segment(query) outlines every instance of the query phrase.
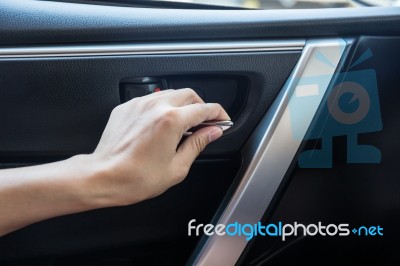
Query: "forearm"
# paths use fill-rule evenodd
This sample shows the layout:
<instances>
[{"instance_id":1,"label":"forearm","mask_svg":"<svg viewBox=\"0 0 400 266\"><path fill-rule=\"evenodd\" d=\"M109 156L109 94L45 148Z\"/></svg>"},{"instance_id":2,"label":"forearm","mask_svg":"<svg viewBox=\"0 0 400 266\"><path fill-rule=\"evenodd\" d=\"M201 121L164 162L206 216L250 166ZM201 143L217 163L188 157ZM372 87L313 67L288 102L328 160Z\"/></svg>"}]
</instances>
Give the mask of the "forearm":
<instances>
[{"instance_id":1,"label":"forearm","mask_svg":"<svg viewBox=\"0 0 400 266\"><path fill-rule=\"evenodd\" d=\"M63 161L42 165L36 166L2 170L0 172L0 236L25 226L45 219L62 215L74 213L97 208L101 206L100 198L97 199L90 188L90 183L96 176L97 172L92 169L89 163L86 155L79 155Z\"/></svg>"}]
</instances>

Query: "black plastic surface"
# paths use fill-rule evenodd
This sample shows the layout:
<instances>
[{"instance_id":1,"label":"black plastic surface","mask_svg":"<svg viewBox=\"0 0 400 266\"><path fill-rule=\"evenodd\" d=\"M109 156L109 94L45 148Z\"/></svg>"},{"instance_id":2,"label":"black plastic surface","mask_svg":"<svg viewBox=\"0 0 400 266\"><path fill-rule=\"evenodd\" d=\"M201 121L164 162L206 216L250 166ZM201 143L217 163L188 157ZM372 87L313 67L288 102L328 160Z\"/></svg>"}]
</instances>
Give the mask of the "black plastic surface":
<instances>
[{"instance_id":1,"label":"black plastic surface","mask_svg":"<svg viewBox=\"0 0 400 266\"><path fill-rule=\"evenodd\" d=\"M41 257L37 265L43 265L45 261L61 263L67 257L79 256L75 262L71 262L70 265L76 265L82 257L93 255L92 261L97 261L104 255L111 257L120 252L118 256L137 259L146 256L157 261L154 265L160 265L163 261L161 255L172 245L177 245L164 259L170 258L176 262L171 265L176 265L177 261L186 261L199 238L187 236L187 222L192 219L205 223L209 222L232 181L241 163L241 157L236 157L231 159L200 160L195 163L184 182L172 188L160 196L131 206L102 209L71 215L56 218L35 224L0 238L0 265L7 265L11 261L17 265L32 265L35 257ZM25 260L25 264L18 260Z\"/></svg>"},{"instance_id":2,"label":"black plastic surface","mask_svg":"<svg viewBox=\"0 0 400 266\"><path fill-rule=\"evenodd\" d=\"M94 42L116 42L157 40L226 39L293 37L306 37L348 35L400 35L400 8L351 8L307 10L190 10L133 8L119 7L25 0L1 0L0 5L0 45L35 44Z\"/></svg>"},{"instance_id":3,"label":"black plastic surface","mask_svg":"<svg viewBox=\"0 0 400 266\"><path fill-rule=\"evenodd\" d=\"M191 88L198 94L203 101L218 103L228 112L232 120L236 120L245 106L247 102L248 91L250 83L248 79L240 76L230 75L179 75L177 76L151 77L152 82L135 82L123 81L120 85L120 94L121 102L125 102L136 97L140 97L155 92L155 88L159 91L169 89ZM127 79L130 80L137 80L138 78Z\"/></svg>"},{"instance_id":4,"label":"black plastic surface","mask_svg":"<svg viewBox=\"0 0 400 266\"><path fill-rule=\"evenodd\" d=\"M211 144L203 153L205 155L222 154L233 154L237 152L268 107L292 70L301 52L263 52L257 53L191 55L105 57L0 60L0 108L2 128L0 142L0 159L17 162L21 157L62 156L92 152L96 146L113 108L120 103L119 90L119 82L125 78L141 76L185 75L192 74L214 75L220 73L245 76L249 81L248 103L241 111L240 116L235 117L235 126L219 141ZM174 84L178 85L179 79L175 78Z\"/></svg>"},{"instance_id":5,"label":"black plastic surface","mask_svg":"<svg viewBox=\"0 0 400 266\"><path fill-rule=\"evenodd\" d=\"M295 222L306 224L321 222L326 225L332 223L350 223L350 230L359 226L382 226L384 236L356 236L352 233L347 237L291 237L284 242L278 237L256 237L241 265L370 265L399 265L400 261L398 236L400 235L400 177L399 173L400 129L399 117L400 113L400 90L397 89L400 83L398 71L400 67L400 38L362 37L359 42L353 56L346 66L352 65L367 49L371 49L373 56L351 69L351 71L361 71L367 69L376 70L383 127L382 131L359 134L359 143L373 145L381 151L382 161L377 164L347 164L346 159L347 144L345 136L333 137L333 168L323 169L306 169L296 167L290 176L289 182L274 211L265 217L267 223L276 223L280 221L293 224ZM304 149L320 148L321 142L307 141Z\"/></svg>"}]
</instances>

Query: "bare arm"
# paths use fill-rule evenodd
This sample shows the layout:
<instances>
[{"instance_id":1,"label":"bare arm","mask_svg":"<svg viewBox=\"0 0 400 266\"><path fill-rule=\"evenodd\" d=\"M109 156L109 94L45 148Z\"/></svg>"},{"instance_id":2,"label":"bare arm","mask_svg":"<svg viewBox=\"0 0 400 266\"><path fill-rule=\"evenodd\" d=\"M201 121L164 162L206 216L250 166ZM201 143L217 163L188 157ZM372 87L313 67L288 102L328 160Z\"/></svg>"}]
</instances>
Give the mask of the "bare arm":
<instances>
[{"instance_id":1,"label":"bare arm","mask_svg":"<svg viewBox=\"0 0 400 266\"><path fill-rule=\"evenodd\" d=\"M92 154L75 156L63 161L37 166L0 170L0 236L33 223L53 217L99 208L132 204L157 196L186 177L192 163L205 146L222 135L222 131L216 127L204 127L187 138L179 145L182 135L190 128L206 120L230 120L227 114L219 104L206 104L191 89L169 90L132 100L115 108L112 113L97 148Z\"/></svg>"}]
</instances>

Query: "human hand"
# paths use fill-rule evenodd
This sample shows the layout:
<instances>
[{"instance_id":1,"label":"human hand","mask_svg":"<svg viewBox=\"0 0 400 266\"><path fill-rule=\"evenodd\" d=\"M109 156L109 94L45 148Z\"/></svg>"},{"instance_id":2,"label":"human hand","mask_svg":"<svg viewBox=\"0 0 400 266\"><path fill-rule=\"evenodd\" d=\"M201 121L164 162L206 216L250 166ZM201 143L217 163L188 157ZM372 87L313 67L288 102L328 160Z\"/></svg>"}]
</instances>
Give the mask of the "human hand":
<instances>
[{"instance_id":1,"label":"human hand","mask_svg":"<svg viewBox=\"0 0 400 266\"><path fill-rule=\"evenodd\" d=\"M89 161L97 173L90 179L90 186L101 207L132 204L159 195L172 186L184 180L194 160L205 147L211 142L222 136L222 131L219 127L211 126L200 129L180 143L183 135L187 130L207 120L230 120L229 116L219 104L211 103L204 103L200 97L191 89L182 89L178 90L168 90L137 98L116 107L112 112L99 144L93 154L89 155Z\"/></svg>"}]
</instances>

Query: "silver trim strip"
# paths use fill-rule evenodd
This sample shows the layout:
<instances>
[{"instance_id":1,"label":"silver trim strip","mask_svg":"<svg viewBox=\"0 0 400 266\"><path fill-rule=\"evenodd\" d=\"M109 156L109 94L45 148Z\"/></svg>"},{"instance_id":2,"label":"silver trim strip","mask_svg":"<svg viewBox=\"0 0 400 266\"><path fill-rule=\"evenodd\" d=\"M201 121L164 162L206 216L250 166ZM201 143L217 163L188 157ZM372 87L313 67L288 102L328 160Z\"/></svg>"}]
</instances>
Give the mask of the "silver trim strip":
<instances>
[{"instance_id":1,"label":"silver trim strip","mask_svg":"<svg viewBox=\"0 0 400 266\"><path fill-rule=\"evenodd\" d=\"M245 52L278 51L298 51L302 50L305 44L305 40L283 40L279 41L259 40L254 41L230 41L208 42L163 43L129 44L83 45L44 46L20 47L0 47L0 58L15 58L50 57L94 56L129 55L146 55L169 54L184 54L207 53Z\"/></svg>"},{"instance_id":2,"label":"silver trim strip","mask_svg":"<svg viewBox=\"0 0 400 266\"><path fill-rule=\"evenodd\" d=\"M216 224L228 224L236 222L243 224L257 224L270 204L296 153L304 137L319 106L347 46L346 41L339 39L311 40L307 42L301 57L290 77L267 113L247 143L243 151L244 163L238 176L243 176L240 183ZM225 235L221 236L214 234L207 239L202 247L198 247L198 253L191 258L194 265L209 265L230 266L236 263L248 243L245 236L231 236ZM301 113L303 124L302 128L294 128L291 122L291 112ZM307 85L317 83L318 95L315 94L315 84L311 86L312 98L302 102L300 98L304 96Z\"/></svg>"}]
</instances>

